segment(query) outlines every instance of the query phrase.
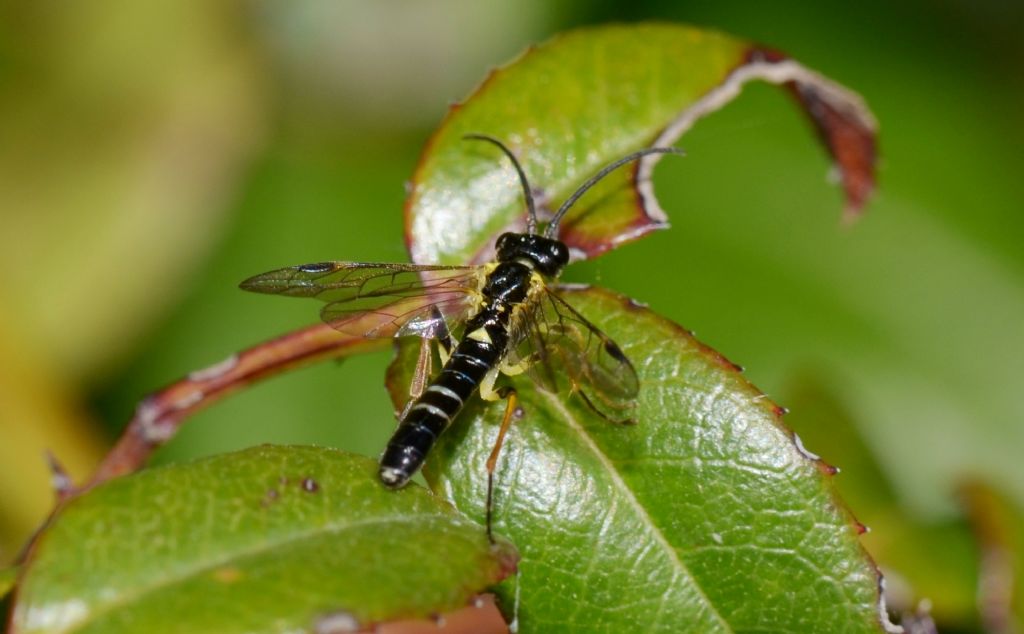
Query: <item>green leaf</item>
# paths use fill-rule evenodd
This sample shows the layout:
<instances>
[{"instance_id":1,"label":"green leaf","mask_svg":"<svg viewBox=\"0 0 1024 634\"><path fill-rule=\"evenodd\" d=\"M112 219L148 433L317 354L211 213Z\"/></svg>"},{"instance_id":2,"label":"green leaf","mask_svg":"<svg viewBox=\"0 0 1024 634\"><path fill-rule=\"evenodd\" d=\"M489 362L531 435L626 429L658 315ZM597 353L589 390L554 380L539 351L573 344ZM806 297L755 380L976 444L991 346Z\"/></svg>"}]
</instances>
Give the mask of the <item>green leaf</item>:
<instances>
[{"instance_id":1,"label":"green leaf","mask_svg":"<svg viewBox=\"0 0 1024 634\"><path fill-rule=\"evenodd\" d=\"M740 376L736 367L676 326L605 290L566 292L567 299L616 339L637 367L642 384L637 427L613 426L573 399L538 391L527 379L514 378L526 416L509 433L497 472L496 529L516 543L523 557L517 587L505 586L506 605L516 597L522 631L879 631L889 624L879 599L879 574L857 540L858 525L839 503L829 479L831 469L800 450L779 420L781 410ZM603 165L641 147L672 142L702 116L724 105L750 78L786 83L804 106L839 166L850 210L857 211L873 188L874 120L856 96L777 53L725 35L684 26L647 24L586 29L559 36L491 75L465 103L453 109L420 160L407 209L407 241L414 261L456 263L487 260L497 233L524 227L525 215L515 174L491 146L463 142L466 133L484 133L504 140L516 153L548 212ZM653 159L616 172L583 197L562 225L560 236L581 257L592 257L667 224L648 185ZM441 440L425 472L431 487L473 517L484 517L485 469L502 407L470 405ZM388 378L395 403L403 403L415 350L405 347Z\"/></svg>"},{"instance_id":2,"label":"green leaf","mask_svg":"<svg viewBox=\"0 0 1024 634\"><path fill-rule=\"evenodd\" d=\"M697 120L733 99L745 82L756 79L786 84L807 113L836 162L851 213L859 210L874 187L875 121L857 96L779 53L721 33L681 25L645 24L596 27L569 32L530 50L512 64L491 74L465 103L455 106L429 143L413 178L407 209L407 241L414 262L464 263L486 258L494 236L504 229L524 227L524 208L516 176L494 148L462 140L466 133L485 133L503 140L516 152L540 197L555 206L602 166L634 150L654 144L671 144ZM561 225L561 238L582 257L592 257L668 224L649 187L650 170L659 157L649 157L606 178L577 204Z\"/></svg>"},{"instance_id":3,"label":"green leaf","mask_svg":"<svg viewBox=\"0 0 1024 634\"><path fill-rule=\"evenodd\" d=\"M313 631L325 619L363 624L389 619L422 616L463 606L474 593L505 576L516 559L508 545L490 546L482 529L418 486L395 493L378 484L373 461L328 449L265 446L185 464L159 468L110 482L71 502L36 544L16 595L12 632L219 632L280 632Z\"/></svg>"},{"instance_id":4,"label":"green leaf","mask_svg":"<svg viewBox=\"0 0 1024 634\"><path fill-rule=\"evenodd\" d=\"M579 399L537 391L528 379L514 381L525 415L510 430L496 471L495 530L515 543L521 554L517 590L510 581L504 588L507 604L518 591L522 631L643 631L647 632L808 631L880 632L879 573L858 542L856 524L836 499L829 468L800 450L780 420L781 410L741 376L736 367L674 324L606 290L565 291L564 297L617 341L636 366L642 384L636 426L616 426L594 415ZM425 472L432 487L472 517L484 518L485 462L494 442L503 406L476 403L465 410L441 439ZM400 402L406 389L402 375L416 353L409 345L390 375L395 400Z\"/></svg>"}]
</instances>

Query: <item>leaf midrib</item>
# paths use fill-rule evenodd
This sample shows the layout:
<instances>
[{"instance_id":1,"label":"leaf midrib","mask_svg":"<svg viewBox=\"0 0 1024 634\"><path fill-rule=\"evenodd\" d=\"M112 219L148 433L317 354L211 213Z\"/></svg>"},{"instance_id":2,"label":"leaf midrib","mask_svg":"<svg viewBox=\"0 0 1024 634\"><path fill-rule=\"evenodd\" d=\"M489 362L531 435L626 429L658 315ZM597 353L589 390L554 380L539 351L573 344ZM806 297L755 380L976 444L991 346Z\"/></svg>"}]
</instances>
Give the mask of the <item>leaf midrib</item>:
<instances>
[{"instance_id":1,"label":"leaf midrib","mask_svg":"<svg viewBox=\"0 0 1024 634\"><path fill-rule=\"evenodd\" d=\"M577 419L565 406L558 395L549 393L543 390L537 390L565 420L572 430L576 432L600 463L611 479L613 484L636 514L644 525L646 525L656 541L668 555L670 560L684 577L692 582L693 587L718 622L724 627L726 632L735 632L731 626L719 612L687 566L679 557L677 552L619 474L610 458L605 454Z\"/></svg>"},{"instance_id":2,"label":"leaf midrib","mask_svg":"<svg viewBox=\"0 0 1024 634\"><path fill-rule=\"evenodd\" d=\"M249 558L271 550L317 536L342 533L349 530L375 525L412 523L434 519L449 520L453 517L445 514L430 514L411 517L398 515L375 518L346 523L344 526L332 525L289 534L284 538L261 543L253 547L234 551L228 556L221 557L199 566L186 568L180 574L168 576L153 584L141 587L140 591L122 594L119 599L90 612L87 618L69 625L62 631L71 634L92 623L121 607L138 602L141 598L165 588L173 586L208 572L231 562Z\"/></svg>"}]
</instances>

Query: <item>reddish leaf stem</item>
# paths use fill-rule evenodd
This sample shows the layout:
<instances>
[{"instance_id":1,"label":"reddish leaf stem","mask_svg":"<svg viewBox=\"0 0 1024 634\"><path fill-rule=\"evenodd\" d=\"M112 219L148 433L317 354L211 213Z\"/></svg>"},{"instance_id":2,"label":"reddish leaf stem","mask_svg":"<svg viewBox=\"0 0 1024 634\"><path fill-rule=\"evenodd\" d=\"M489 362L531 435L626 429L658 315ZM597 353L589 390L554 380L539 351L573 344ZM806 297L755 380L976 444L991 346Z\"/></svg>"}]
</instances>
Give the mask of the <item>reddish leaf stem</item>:
<instances>
[{"instance_id":1,"label":"reddish leaf stem","mask_svg":"<svg viewBox=\"0 0 1024 634\"><path fill-rule=\"evenodd\" d=\"M81 487L65 489L58 494L63 500L108 480L141 469L155 450L171 439L190 416L236 391L266 378L328 358L342 357L383 348L391 342L387 339L371 339L345 335L324 324L316 324L259 344L229 357L220 363L192 373L143 399L118 441L93 474Z\"/></svg>"}]
</instances>

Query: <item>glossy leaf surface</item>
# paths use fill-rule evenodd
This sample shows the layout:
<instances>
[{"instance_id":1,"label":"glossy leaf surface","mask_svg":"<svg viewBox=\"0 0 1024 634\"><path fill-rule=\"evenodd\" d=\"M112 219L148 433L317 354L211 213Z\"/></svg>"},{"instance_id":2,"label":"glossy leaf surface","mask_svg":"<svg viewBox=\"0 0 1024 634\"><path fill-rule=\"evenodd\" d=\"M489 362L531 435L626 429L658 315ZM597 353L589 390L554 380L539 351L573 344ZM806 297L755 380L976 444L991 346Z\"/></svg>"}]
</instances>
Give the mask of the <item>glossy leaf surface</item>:
<instances>
[{"instance_id":1,"label":"glossy leaf surface","mask_svg":"<svg viewBox=\"0 0 1024 634\"><path fill-rule=\"evenodd\" d=\"M650 632L809 631L880 632L877 572L858 541L856 524L836 499L828 468L801 451L780 421L781 410L741 376L737 368L679 327L605 290L568 291L569 301L617 341L636 366L642 384L635 426L616 426L594 415L580 400L538 391L526 380L515 381L525 415L510 430L497 470L495 530L513 541L521 551L519 617L524 631L646 631ZM466 410L441 440L426 473L432 487L472 517L484 517L485 465L503 408L478 404ZM393 368L391 384L397 402L403 400L406 357Z\"/></svg>"},{"instance_id":2,"label":"glossy leaf surface","mask_svg":"<svg viewBox=\"0 0 1024 634\"><path fill-rule=\"evenodd\" d=\"M787 85L805 110L839 170L850 214L860 210L874 187L875 120L856 95L777 52L721 33L682 25L646 24L595 27L567 33L528 51L515 62L492 73L466 101L454 108L427 146L413 180L407 207L407 242L415 262L460 264L488 257L493 236L503 230L524 228L522 195L514 172L494 148L462 139L466 134L483 133L502 139L516 152L542 202L553 209L599 168L643 146L671 144L702 117L724 106L752 79ZM656 201L648 179L657 157L650 157L615 172L580 200L561 225L561 238L581 257L592 257L667 225L668 218Z\"/></svg>"},{"instance_id":3,"label":"glossy leaf surface","mask_svg":"<svg viewBox=\"0 0 1024 634\"><path fill-rule=\"evenodd\" d=\"M71 502L37 543L16 594L12 632L313 632L333 624L363 625L397 618L420 617L462 607L478 591L507 575L516 560L507 544L491 549L481 528L417 486L395 493L377 483L374 461L322 448L265 446L186 464L155 469L112 481Z\"/></svg>"}]
</instances>

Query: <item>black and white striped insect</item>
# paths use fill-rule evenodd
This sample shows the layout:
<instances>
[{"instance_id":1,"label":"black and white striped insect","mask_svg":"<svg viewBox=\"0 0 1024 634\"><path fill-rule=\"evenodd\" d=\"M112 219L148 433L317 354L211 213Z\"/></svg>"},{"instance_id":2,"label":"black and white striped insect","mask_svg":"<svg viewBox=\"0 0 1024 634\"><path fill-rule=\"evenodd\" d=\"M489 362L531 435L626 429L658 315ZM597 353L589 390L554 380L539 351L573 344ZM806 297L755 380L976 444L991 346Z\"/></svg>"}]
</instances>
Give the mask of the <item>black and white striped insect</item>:
<instances>
[{"instance_id":1,"label":"black and white striped insect","mask_svg":"<svg viewBox=\"0 0 1024 634\"><path fill-rule=\"evenodd\" d=\"M558 239L559 222L583 194L614 169L649 154L679 152L674 148L648 148L609 164L580 186L560 207L540 234L534 199L526 175L513 153L499 140L483 135L470 135L465 138L493 143L509 158L519 177L527 208L526 233L504 233L495 242L496 260L483 265L451 266L390 263L330 262L300 265L268 272L243 281L240 288L255 292L315 298L328 303L321 311L321 319L342 333L366 337L420 336L424 341L410 391L410 399L381 458L378 476L387 487L403 487L422 465L433 445L477 390L484 400L506 399L506 411L488 463L487 527L489 536L494 469L503 439L516 409L516 392L509 386L495 387L499 375L528 374L543 390L577 393L587 406L608 420L629 423L640 386L634 368L619 346L560 297L557 280L569 261L569 248ZM443 368L431 377L432 342L437 342Z\"/></svg>"}]
</instances>

